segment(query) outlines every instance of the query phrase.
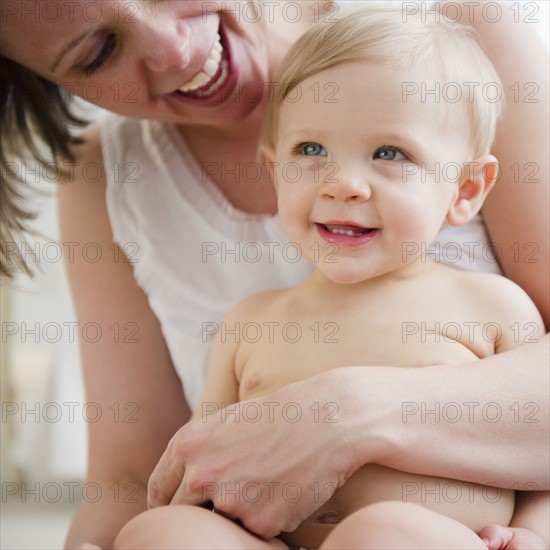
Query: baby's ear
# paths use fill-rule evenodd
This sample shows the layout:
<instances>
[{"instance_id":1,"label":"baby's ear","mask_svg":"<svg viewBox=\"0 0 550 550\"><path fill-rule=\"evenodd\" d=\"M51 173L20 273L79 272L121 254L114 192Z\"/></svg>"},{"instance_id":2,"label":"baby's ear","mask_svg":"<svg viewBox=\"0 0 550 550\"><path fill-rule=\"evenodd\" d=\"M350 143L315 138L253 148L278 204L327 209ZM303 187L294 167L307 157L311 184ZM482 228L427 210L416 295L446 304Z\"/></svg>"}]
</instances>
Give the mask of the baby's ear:
<instances>
[{"instance_id":1,"label":"baby's ear","mask_svg":"<svg viewBox=\"0 0 550 550\"><path fill-rule=\"evenodd\" d=\"M471 220L480 210L487 196L497 181L499 168L498 163L495 157L491 155L485 155L478 158L473 162L467 164L464 168L459 185L458 193L450 207L446 219L449 225L455 226L459 226L464 224Z\"/></svg>"},{"instance_id":2,"label":"baby's ear","mask_svg":"<svg viewBox=\"0 0 550 550\"><path fill-rule=\"evenodd\" d=\"M275 176L275 149L272 144L267 143L263 143L259 149L259 153L262 161L269 171L270 181L274 183L276 191L279 185Z\"/></svg>"}]
</instances>

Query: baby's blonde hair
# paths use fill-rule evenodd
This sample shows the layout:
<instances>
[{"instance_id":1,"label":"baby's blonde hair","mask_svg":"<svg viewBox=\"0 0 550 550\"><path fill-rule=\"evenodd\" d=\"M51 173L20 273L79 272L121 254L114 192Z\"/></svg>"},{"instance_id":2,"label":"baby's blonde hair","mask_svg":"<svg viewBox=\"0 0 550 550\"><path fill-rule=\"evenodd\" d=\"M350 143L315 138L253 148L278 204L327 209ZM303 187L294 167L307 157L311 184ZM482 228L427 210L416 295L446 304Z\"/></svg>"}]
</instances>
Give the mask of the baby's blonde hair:
<instances>
[{"instance_id":1,"label":"baby's blonde hair","mask_svg":"<svg viewBox=\"0 0 550 550\"><path fill-rule=\"evenodd\" d=\"M453 104L458 96L458 84L462 98L455 103L462 107L462 116L454 110L452 116L447 118L459 128L469 126L470 149L475 157L490 152L504 96L501 80L489 59L475 38L472 28L451 21L441 16L439 20L419 12L413 15L403 12L401 1L388 4L375 4L352 11L335 21L335 15L315 26L302 36L286 55L276 81L275 93L269 108L263 137L265 142L274 145L277 141L279 110L284 100L302 82L318 73L341 63L353 61L365 61L382 64L398 70L421 69L434 80L426 85L428 102L435 81L440 83L440 96L447 90L448 97L439 100Z\"/></svg>"}]
</instances>

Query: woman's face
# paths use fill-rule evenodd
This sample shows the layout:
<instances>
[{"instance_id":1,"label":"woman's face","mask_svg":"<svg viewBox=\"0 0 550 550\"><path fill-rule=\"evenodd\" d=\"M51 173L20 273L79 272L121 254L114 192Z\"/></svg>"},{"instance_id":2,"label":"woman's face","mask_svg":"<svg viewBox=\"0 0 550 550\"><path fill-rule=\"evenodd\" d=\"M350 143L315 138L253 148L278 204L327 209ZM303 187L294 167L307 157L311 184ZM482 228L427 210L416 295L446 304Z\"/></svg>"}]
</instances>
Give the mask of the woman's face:
<instances>
[{"instance_id":1,"label":"woman's face","mask_svg":"<svg viewBox=\"0 0 550 550\"><path fill-rule=\"evenodd\" d=\"M260 103L269 76L268 57L262 26L252 3L240 1L147 0L121 1L95 0L1 0L2 18L1 54L23 65L74 94L111 111L138 118L149 118L191 124L223 126L243 119Z\"/></svg>"}]
</instances>

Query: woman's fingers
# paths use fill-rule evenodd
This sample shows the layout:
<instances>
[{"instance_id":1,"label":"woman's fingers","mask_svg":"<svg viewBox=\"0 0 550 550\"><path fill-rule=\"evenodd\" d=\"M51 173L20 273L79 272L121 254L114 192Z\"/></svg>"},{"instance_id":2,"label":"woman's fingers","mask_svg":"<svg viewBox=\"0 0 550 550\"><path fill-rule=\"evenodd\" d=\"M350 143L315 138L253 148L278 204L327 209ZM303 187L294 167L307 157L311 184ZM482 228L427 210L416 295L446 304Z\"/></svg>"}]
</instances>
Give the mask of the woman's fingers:
<instances>
[{"instance_id":1,"label":"woman's fingers","mask_svg":"<svg viewBox=\"0 0 550 550\"><path fill-rule=\"evenodd\" d=\"M167 505L171 503L181 484L184 476L185 468L185 453L181 452L182 446L185 441L185 434L184 434L187 425L177 431L171 440L149 479L148 486L147 502L148 508L154 508L160 506Z\"/></svg>"},{"instance_id":2,"label":"woman's fingers","mask_svg":"<svg viewBox=\"0 0 550 550\"><path fill-rule=\"evenodd\" d=\"M320 395L331 395L331 402L336 399L332 378L323 376L283 388L266 398L231 405L206 419L191 421L175 435L152 475L149 484L149 507L167 504L186 504L195 505L211 501L218 513L241 521L246 528L265 538L274 537L282 531L292 531L304 519L323 504L352 472L354 463L345 442L342 425L321 422L316 412L319 406Z\"/></svg>"}]
</instances>

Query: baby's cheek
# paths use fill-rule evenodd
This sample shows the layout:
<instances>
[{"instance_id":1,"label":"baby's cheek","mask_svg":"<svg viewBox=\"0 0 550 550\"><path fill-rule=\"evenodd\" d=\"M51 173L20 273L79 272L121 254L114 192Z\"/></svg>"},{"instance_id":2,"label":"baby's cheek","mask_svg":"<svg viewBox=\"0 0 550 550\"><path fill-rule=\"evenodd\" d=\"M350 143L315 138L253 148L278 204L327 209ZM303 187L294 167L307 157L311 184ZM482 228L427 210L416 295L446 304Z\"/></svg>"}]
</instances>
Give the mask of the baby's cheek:
<instances>
[{"instance_id":1,"label":"baby's cheek","mask_svg":"<svg viewBox=\"0 0 550 550\"><path fill-rule=\"evenodd\" d=\"M300 206L299 202L295 200L283 200L279 200L279 216L286 235L291 242L297 242L303 239L309 216L307 210Z\"/></svg>"},{"instance_id":2,"label":"baby's cheek","mask_svg":"<svg viewBox=\"0 0 550 550\"><path fill-rule=\"evenodd\" d=\"M443 222L445 214L441 208L434 208L434 197L425 197L425 199L416 198L405 202L397 201L391 210L391 219L384 220L384 226L390 227L397 243L415 243L420 246L423 244L428 245L433 241Z\"/></svg>"}]
</instances>

